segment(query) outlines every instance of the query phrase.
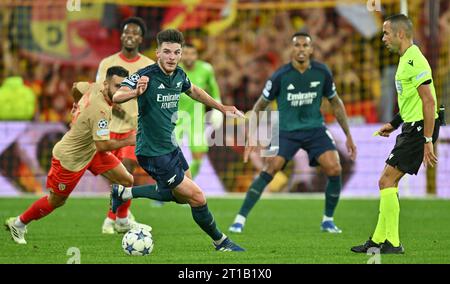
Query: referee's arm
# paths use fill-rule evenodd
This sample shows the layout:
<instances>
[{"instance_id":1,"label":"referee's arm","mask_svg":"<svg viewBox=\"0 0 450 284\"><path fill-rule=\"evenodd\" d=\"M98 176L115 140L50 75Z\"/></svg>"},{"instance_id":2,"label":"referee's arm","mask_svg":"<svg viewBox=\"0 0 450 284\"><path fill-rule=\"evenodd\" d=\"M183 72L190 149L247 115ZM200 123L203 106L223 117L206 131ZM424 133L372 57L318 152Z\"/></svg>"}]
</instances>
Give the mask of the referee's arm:
<instances>
[{"instance_id":1,"label":"referee's arm","mask_svg":"<svg viewBox=\"0 0 450 284\"><path fill-rule=\"evenodd\" d=\"M428 137L432 137L434 128L435 118L435 101L431 92L429 84L426 82L422 84L417 88L420 97L422 101L422 104L423 108L422 108L424 120L424 136Z\"/></svg>"},{"instance_id":2,"label":"referee's arm","mask_svg":"<svg viewBox=\"0 0 450 284\"><path fill-rule=\"evenodd\" d=\"M424 137L432 137L434 129L435 117L434 119L435 113L435 102L432 94L430 88L428 81L420 85L417 89L420 97L422 101L422 108L424 120ZM437 162L437 158L434 153L433 145L432 141L424 144L424 155L423 162L425 166L429 166L434 167Z\"/></svg>"}]
</instances>

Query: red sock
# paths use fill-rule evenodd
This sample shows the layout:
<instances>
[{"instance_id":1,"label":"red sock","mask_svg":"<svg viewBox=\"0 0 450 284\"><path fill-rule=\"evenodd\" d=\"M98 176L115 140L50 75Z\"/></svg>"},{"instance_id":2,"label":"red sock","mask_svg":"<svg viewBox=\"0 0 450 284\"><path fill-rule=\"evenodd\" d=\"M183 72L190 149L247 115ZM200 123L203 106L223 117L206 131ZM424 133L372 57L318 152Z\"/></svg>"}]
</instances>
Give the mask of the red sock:
<instances>
[{"instance_id":1,"label":"red sock","mask_svg":"<svg viewBox=\"0 0 450 284\"><path fill-rule=\"evenodd\" d=\"M110 208L107 214L107 216L109 219L116 220L116 214L112 212L112 211Z\"/></svg>"},{"instance_id":2,"label":"red sock","mask_svg":"<svg viewBox=\"0 0 450 284\"><path fill-rule=\"evenodd\" d=\"M48 201L48 196L44 196L38 200L33 203L20 217L20 221L25 224L27 224L33 220L37 220L42 218L46 216L51 213L54 209L50 204Z\"/></svg>"},{"instance_id":3,"label":"red sock","mask_svg":"<svg viewBox=\"0 0 450 284\"><path fill-rule=\"evenodd\" d=\"M126 218L128 215L128 210L131 205L131 199L130 199L118 207L117 210L116 216L119 218Z\"/></svg>"}]
</instances>

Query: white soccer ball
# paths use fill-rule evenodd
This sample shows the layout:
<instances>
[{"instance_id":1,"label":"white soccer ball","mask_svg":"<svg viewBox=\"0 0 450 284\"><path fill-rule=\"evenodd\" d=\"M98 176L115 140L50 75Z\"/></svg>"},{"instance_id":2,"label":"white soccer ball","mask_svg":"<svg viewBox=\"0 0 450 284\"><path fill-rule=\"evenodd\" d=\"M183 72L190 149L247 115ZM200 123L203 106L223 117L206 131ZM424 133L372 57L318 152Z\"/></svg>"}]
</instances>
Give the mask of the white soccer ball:
<instances>
[{"instance_id":1,"label":"white soccer ball","mask_svg":"<svg viewBox=\"0 0 450 284\"><path fill-rule=\"evenodd\" d=\"M123 237L122 242L122 247L124 252L129 255L136 256L144 256L150 254L152 251L154 246L152 236L150 232L142 228L138 228L136 229L132 229L127 232Z\"/></svg>"}]
</instances>

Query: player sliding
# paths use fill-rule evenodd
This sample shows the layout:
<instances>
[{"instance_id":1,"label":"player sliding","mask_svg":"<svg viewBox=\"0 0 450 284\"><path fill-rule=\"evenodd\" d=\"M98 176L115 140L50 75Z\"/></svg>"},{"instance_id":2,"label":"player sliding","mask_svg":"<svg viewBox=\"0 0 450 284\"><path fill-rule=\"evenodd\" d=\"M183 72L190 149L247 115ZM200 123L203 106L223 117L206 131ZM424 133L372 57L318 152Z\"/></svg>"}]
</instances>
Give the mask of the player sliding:
<instances>
[{"instance_id":1,"label":"player sliding","mask_svg":"<svg viewBox=\"0 0 450 284\"><path fill-rule=\"evenodd\" d=\"M119 140L110 139L109 123L111 119L111 107L113 94L119 88L121 83L129 74L127 70L118 66L113 66L106 71L106 80L101 84L82 82L75 84L72 90L76 102L78 102L78 107L74 115L71 128L54 147L51 168L47 177L47 187L49 194L36 201L20 216L8 218L5 224L15 242L19 244L26 244L25 236L27 224L34 220L38 220L48 215L55 209L64 205L67 199L85 172L89 170L95 175L101 174L113 183L129 186L133 185L133 176L126 169L117 157L108 152L122 147L135 144L135 135L131 135L125 139ZM152 230L150 226L134 223L126 223L121 226L128 230L134 227L144 227L148 230Z\"/></svg>"},{"instance_id":2,"label":"player sliding","mask_svg":"<svg viewBox=\"0 0 450 284\"><path fill-rule=\"evenodd\" d=\"M203 90L191 83L183 69L177 66L182 54L182 49L184 42L183 33L173 29L168 29L157 33L157 63L140 70L123 81L122 86L114 95L113 102L121 103L137 97L138 103L138 127L136 145L136 154L140 166L157 181L156 185L125 187L121 185L113 185L111 195L113 213L124 202L133 198L142 197L162 201L173 201L190 205L193 219L212 239L216 250L225 251L244 251L244 249L234 243L217 228L215 220L208 208L206 199L200 187L192 180L188 165L174 137L174 129L177 116L179 97L183 92L198 101L225 114L236 116L244 116L233 106L226 106L216 101Z\"/></svg>"}]
</instances>

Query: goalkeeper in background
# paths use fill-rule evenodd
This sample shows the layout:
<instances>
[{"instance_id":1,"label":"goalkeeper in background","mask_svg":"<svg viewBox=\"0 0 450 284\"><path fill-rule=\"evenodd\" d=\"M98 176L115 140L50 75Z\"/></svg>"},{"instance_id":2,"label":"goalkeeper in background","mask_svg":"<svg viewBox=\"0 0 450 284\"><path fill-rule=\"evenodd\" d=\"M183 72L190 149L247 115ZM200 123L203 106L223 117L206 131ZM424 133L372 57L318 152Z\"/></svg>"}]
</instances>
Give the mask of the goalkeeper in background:
<instances>
[{"instance_id":1,"label":"goalkeeper in background","mask_svg":"<svg viewBox=\"0 0 450 284\"><path fill-rule=\"evenodd\" d=\"M189 139L189 146L192 153L192 163L189 165L193 180L197 176L201 168L202 160L208 149L204 128L205 126L205 105L194 100L185 94L182 94L179 102L179 117L176 130L178 140L181 141L186 133ZM213 67L208 63L198 59L198 52L196 47L190 43L186 43L183 49L182 61L180 65L194 84L207 91L215 101L221 102L219 86L215 78ZM213 128L217 129L222 125L223 117L219 111L213 110L210 120ZM183 117L188 118L183 120ZM202 123L195 123L199 121Z\"/></svg>"}]
</instances>

